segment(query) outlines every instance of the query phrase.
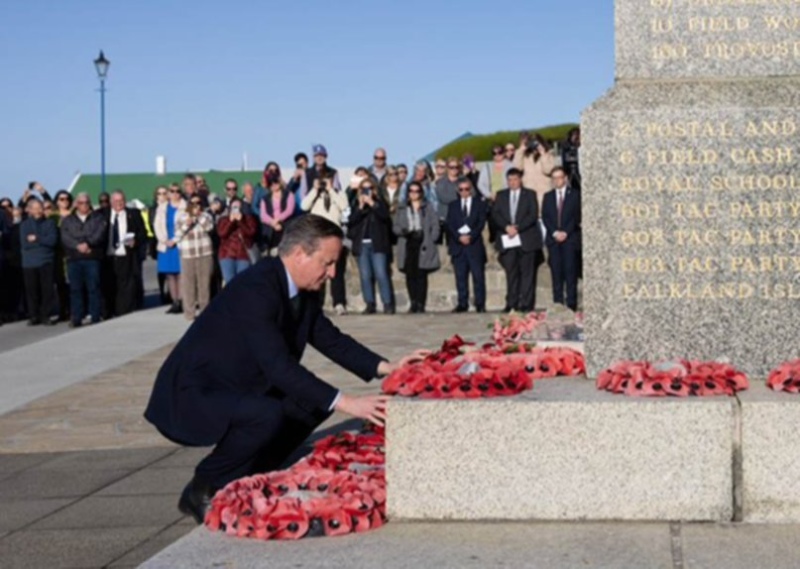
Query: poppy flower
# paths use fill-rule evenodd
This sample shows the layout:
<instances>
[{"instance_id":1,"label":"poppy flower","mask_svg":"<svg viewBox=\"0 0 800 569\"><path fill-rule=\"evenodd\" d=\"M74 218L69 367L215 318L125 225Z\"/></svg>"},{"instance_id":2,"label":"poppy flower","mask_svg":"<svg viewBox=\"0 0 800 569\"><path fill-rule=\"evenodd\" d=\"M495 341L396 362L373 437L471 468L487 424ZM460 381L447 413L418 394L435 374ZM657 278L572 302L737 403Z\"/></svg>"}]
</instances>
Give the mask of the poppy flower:
<instances>
[{"instance_id":1,"label":"poppy flower","mask_svg":"<svg viewBox=\"0 0 800 569\"><path fill-rule=\"evenodd\" d=\"M305 536L308 531L310 520L306 512L302 507L299 499L281 499L277 503L269 519L270 525L275 528L273 534L276 539L299 539Z\"/></svg>"}]
</instances>

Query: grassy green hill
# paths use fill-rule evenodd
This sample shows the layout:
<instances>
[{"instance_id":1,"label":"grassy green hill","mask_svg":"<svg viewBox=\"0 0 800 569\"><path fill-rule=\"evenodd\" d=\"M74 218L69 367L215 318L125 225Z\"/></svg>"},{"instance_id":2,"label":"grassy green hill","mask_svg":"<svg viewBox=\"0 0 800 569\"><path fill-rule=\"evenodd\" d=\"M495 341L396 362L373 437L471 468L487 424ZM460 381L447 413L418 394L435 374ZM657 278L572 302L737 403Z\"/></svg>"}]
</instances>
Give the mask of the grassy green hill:
<instances>
[{"instance_id":1,"label":"grassy green hill","mask_svg":"<svg viewBox=\"0 0 800 569\"><path fill-rule=\"evenodd\" d=\"M546 139L556 142L564 141L568 132L579 125L574 123L556 125L512 131L503 131L482 135L478 135L465 139L455 141L440 148L436 153L436 158L445 158L449 156L461 157L465 154L472 154L476 161L488 161L492 159L492 147L496 145L504 145L510 142L518 143L521 132L526 131L530 133L539 133Z\"/></svg>"}]
</instances>

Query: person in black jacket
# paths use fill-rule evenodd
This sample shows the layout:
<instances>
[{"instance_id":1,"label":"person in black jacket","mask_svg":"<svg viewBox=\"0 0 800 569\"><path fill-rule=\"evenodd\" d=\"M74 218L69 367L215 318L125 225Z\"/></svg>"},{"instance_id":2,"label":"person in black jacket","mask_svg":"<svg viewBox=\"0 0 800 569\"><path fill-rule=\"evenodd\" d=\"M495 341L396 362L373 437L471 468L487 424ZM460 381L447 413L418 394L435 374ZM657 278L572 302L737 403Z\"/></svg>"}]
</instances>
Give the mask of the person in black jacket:
<instances>
[{"instance_id":1,"label":"person in black jacket","mask_svg":"<svg viewBox=\"0 0 800 569\"><path fill-rule=\"evenodd\" d=\"M89 195L81 192L75 199L75 209L70 215L64 218L61 224L61 240L67 260L67 273L69 282L71 299L71 327L80 327L84 316L84 289L88 302L88 312L93 324L100 322L101 316L100 263L105 253L107 230L104 218L101 212L93 212Z\"/></svg>"},{"instance_id":2,"label":"person in black jacket","mask_svg":"<svg viewBox=\"0 0 800 569\"><path fill-rule=\"evenodd\" d=\"M564 291L566 286L566 306L573 311L577 311L577 297L578 267L580 251L581 217L580 192L572 188L565 169L557 166L552 172L551 177L555 188L544 195L542 219L547 231L546 244L548 248L553 290L554 303L565 304Z\"/></svg>"},{"instance_id":3,"label":"person in black jacket","mask_svg":"<svg viewBox=\"0 0 800 569\"><path fill-rule=\"evenodd\" d=\"M28 218L22 221L20 230L23 274L30 318L29 325L51 325L55 323L49 320L54 301L54 270L55 250L58 243L58 229L53 219L45 217L42 202L32 196L27 203Z\"/></svg>"},{"instance_id":4,"label":"person in black jacket","mask_svg":"<svg viewBox=\"0 0 800 569\"><path fill-rule=\"evenodd\" d=\"M102 270L101 279L104 301L104 317L121 316L134 311L137 303L137 288L141 272L140 253L140 245L146 242L147 236L140 210L126 207L125 196L122 191L118 190L111 194L110 201L111 207L105 213L104 218L108 232L105 264Z\"/></svg>"},{"instance_id":5,"label":"person in black jacket","mask_svg":"<svg viewBox=\"0 0 800 569\"><path fill-rule=\"evenodd\" d=\"M486 297L485 268L487 257L482 235L488 217L488 204L474 190L472 182L467 178L461 178L458 182L459 199L450 203L446 220L446 228L449 234L448 247L454 269L458 294L458 303L453 312L458 313L467 312L469 304L469 276L472 275L476 312L485 312Z\"/></svg>"},{"instance_id":6,"label":"person in black jacket","mask_svg":"<svg viewBox=\"0 0 800 569\"><path fill-rule=\"evenodd\" d=\"M495 245L499 253L499 260L506 273L507 288L505 313L511 311L530 312L535 306L537 272L542 246L542 236L538 221L538 201L534 192L522 186L522 172L516 168L511 168L506 175L508 188L498 192L492 210L492 216L497 232Z\"/></svg>"},{"instance_id":7,"label":"person in black jacket","mask_svg":"<svg viewBox=\"0 0 800 569\"><path fill-rule=\"evenodd\" d=\"M375 282L377 280L385 314L395 314L395 308L389 274L388 261L391 250L391 242L392 222L387 204L379 198L376 186L371 177L360 182L357 205L352 211L349 218L349 229L352 242L352 254L357 257L363 298L366 304L364 314L372 314L376 313Z\"/></svg>"},{"instance_id":8,"label":"person in black jacket","mask_svg":"<svg viewBox=\"0 0 800 569\"><path fill-rule=\"evenodd\" d=\"M309 343L331 360L366 381L389 374L400 366L421 358L419 351L394 365L338 330L322 312L319 290L333 275L344 237L340 228L322 217L306 215L289 224L279 247L279 257L265 259L230 282L191 326L159 370L145 416L165 437L179 444L193 446L217 445L198 465L179 502L179 509L201 523L213 492L238 478L276 469L334 410L383 425L387 398L383 396L354 397L341 392L300 365L305 348Z\"/></svg>"}]
</instances>

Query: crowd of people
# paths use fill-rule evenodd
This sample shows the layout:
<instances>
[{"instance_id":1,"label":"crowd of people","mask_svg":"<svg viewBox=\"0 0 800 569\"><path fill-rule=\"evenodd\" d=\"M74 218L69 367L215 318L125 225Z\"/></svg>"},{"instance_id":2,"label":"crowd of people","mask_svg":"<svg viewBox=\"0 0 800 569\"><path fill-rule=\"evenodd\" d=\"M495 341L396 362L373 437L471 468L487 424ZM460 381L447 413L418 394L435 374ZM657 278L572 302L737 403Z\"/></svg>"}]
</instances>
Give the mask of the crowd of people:
<instances>
[{"instance_id":1,"label":"crowd of people","mask_svg":"<svg viewBox=\"0 0 800 569\"><path fill-rule=\"evenodd\" d=\"M156 261L161 302L170 306L167 312L193 320L221 288L264 256L275 255L287 224L301 215L323 216L343 229L347 238L330 287L333 309L340 315L348 313L345 272L349 254L356 257L366 315L378 312L378 296L384 313L396 312L392 270L404 273L411 313L426 312L429 274L439 269L443 251L451 256L459 299L452 312L468 311L471 280L475 311L486 311L486 242L494 246L507 277L506 311L532 311L535 305L537 272L546 259L552 273L554 301L577 310L577 283L581 272L580 130L574 129L556 156L550 142L537 134L522 133L519 143L494 146L492 161L479 165L470 155L414 163L413 167L389 164L386 149L376 149L371 166L358 168L344 185L323 144L313 146L311 159L303 152L294 155L295 170L285 180L277 163L269 161L257 183L244 182L241 188L233 177L215 194L202 177L187 173L180 183L156 187L151 205L143 210L130 206L122 189L100 195L96 205L86 193L57 192L53 199L38 182L32 182L17 204L8 198L0 198L0 324L27 318L30 325L51 325L63 320L76 327L123 315L144 306L143 264L149 255Z\"/></svg>"}]
</instances>

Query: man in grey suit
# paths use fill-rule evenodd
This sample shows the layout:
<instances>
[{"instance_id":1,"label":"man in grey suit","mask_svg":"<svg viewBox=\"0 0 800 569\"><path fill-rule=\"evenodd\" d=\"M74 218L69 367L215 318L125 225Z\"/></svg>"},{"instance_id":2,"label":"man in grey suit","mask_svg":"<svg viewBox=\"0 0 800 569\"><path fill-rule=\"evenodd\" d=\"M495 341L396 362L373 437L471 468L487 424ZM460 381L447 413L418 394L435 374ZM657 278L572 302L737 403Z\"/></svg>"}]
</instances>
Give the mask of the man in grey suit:
<instances>
[{"instance_id":1,"label":"man in grey suit","mask_svg":"<svg viewBox=\"0 0 800 569\"><path fill-rule=\"evenodd\" d=\"M538 222L538 203L534 192L522 186L522 172L516 168L510 168L506 175L508 187L498 192L492 211L492 218L497 230L495 245L500 254L499 260L505 271L507 280L507 288L505 312L513 311L530 312L535 306L537 264L542 246L542 237Z\"/></svg>"}]
</instances>

